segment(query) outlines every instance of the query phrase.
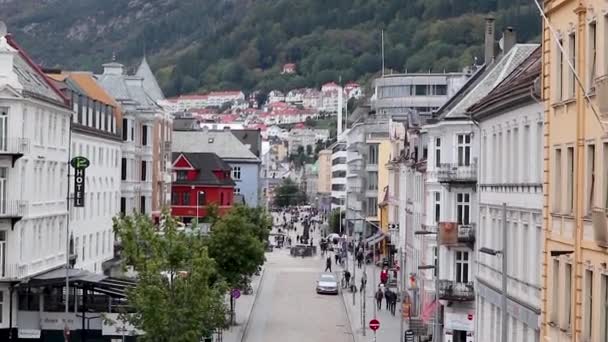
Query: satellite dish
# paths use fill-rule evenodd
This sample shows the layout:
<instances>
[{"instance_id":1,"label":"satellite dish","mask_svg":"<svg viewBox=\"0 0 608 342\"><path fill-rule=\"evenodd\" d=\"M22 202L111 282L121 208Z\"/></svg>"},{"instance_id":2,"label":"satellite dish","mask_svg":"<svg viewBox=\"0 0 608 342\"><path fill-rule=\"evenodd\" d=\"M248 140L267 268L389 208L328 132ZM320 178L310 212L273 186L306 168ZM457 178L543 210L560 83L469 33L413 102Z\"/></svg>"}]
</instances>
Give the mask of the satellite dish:
<instances>
[{"instance_id":1,"label":"satellite dish","mask_svg":"<svg viewBox=\"0 0 608 342\"><path fill-rule=\"evenodd\" d=\"M0 21L0 37L2 37L6 36L8 32L7 33L7 28L6 24L2 21Z\"/></svg>"}]
</instances>

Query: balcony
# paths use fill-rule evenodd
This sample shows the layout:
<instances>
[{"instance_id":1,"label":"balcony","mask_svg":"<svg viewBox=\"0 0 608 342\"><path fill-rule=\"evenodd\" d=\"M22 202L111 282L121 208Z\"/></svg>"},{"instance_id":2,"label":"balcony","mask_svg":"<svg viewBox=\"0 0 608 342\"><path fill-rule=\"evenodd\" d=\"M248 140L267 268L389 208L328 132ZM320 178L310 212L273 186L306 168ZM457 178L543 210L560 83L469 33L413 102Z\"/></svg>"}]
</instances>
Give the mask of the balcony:
<instances>
[{"instance_id":1,"label":"balcony","mask_svg":"<svg viewBox=\"0 0 608 342\"><path fill-rule=\"evenodd\" d=\"M27 214L27 201L7 200L9 201L0 201L0 219L11 219L11 228L15 228L13 226Z\"/></svg>"},{"instance_id":2,"label":"balcony","mask_svg":"<svg viewBox=\"0 0 608 342\"><path fill-rule=\"evenodd\" d=\"M477 177L477 167L475 162L467 166L460 165L457 163L443 163L438 167L437 176L437 180L441 183L456 183L467 184L476 183Z\"/></svg>"},{"instance_id":3,"label":"balcony","mask_svg":"<svg viewBox=\"0 0 608 342\"><path fill-rule=\"evenodd\" d=\"M474 283L472 282L464 283L460 283L452 280L439 280L439 299L444 300L455 302L466 302L475 300Z\"/></svg>"},{"instance_id":4,"label":"balcony","mask_svg":"<svg viewBox=\"0 0 608 342\"><path fill-rule=\"evenodd\" d=\"M29 152L30 147L30 143L29 139L25 138L4 138L0 136L0 155L12 156L12 166L14 167L15 162L25 154Z\"/></svg>"},{"instance_id":5,"label":"balcony","mask_svg":"<svg viewBox=\"0 0 608 342\"><path fill-rule=\"evenodd\" d=\"M446 246L451 246L472 245L475 241L475 223L465 224L459 224L455 222L440 222L439 225L439 244Z\"/></svg>"}]
</instances>

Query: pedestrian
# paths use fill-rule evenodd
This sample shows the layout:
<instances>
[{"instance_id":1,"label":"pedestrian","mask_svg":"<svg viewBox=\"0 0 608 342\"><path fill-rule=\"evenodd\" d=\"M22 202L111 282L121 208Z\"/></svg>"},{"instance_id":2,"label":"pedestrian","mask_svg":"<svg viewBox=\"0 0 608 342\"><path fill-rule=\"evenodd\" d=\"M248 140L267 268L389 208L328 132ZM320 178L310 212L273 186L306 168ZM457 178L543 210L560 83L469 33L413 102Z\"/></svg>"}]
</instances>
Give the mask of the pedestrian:
<instances>
[{"instance_id":1,"label":"pedestrian","mask_svg":"<svg viewBox=\"0 0 608 342\"><path fill-rule=\"evenodd\" d=\"M391 313L394 317L395 316L396 308L397 297L397 293L396 292L392 292L391 299L391 305L390 307Z\"/></svg>"},{"instance_id":2,"label":"pedestrian","mask_svg":"<svg viewBox=\"0 0 608 342\"><path fill-rule=\"evenodd\" d=\"M386 309L390 311L391 307L391 299L392 291L388 288L387 287L384 293L386 304Z\"/></svg>"},{"instance_id":3,"label":"pedestrian","mask_svg":"<svg viewBox=\"0 0 608 342\"><path fill-rule=\"evenodd\" d=\"M360 248L359 250L356 257L357 258L358 268L360 269L362 268L363 256L363 252Z\"/></svg>"},{"instance_id":4,"label":"pedestrian","mask_svg":"<svg viewBox=\"0 0 608 342\"><path fill-rule=\"evenodd\" d=\"M310 245L312 248L313 244L313 239L311 236L310 241Z\"/></svg>"},{"instance_id":5,"label":"pedestrian","mask_svg":"<svg viewBox=\"0 0 608 342\"><path fill-rule=\"evenodd\" d=\"M364 288L365 290L367 280L367 276L366 271L363 271L363 273L361 277L361 283L360 292L363 292Z\"/></svg>"},{"instance_id":6,"label":"pedestrian","mask_svg":"<svg viewBox=\"0 0 608 342\"><path fill-rule=\"evenodd\" d=\"M335 261L336 265L339 264L339 258L340 258L338 253L336 252L338 251L334 252Z\"/></svg>"},{"instance_id":7,"label":"pedestrian","mask_svg":"<svg viewBox=\"0 0 608 342\"><path fill-rule=\"evenodd\" d=\"M387 284L389 275L388 268L385 266L381 272L380 277L381 284L385 285Z\"/></svg>"},{"instance_id":8,"label":"pedestrian","mask_svg":"<svg viewBox=\"0 0 608 342\"><path fill-rule=\"evenodd\" d=\"M328 272L326 271L332 272L332 261L330 256L328 256L326 260L326 267L324 272Z\"/></svg>"},{"instance_id":9,"label":"pedestrian","mask_svg":"<svg viewBox=\"0 0 608 342\"><path fill-rule=\"evenodd\" d=\"M345 282L346 280L345 288L348 288L350 284L350 280L351 276L350 272L347 270L344 271Z\"/></svg>"},{"instance_id":10,"label":"pedestrian","mask_svg":"<svg viewBox=\"0 0 608 342\"><path fill-rule=\"evenodd\" d=\"M376 302L377 306L377 310L380 311L381 309L382 300L384 297L384 295L382 291L381 287L378 287L378 289L375 294Z\"/></svg>"},{"instance_id":11,"label":"pedestrian","mask_svg":"<svg viewBox=\"0 0 608 342\"><path fill-rule=\"evenodd\" d=\"M297 243L301 242L300 241L300 237L298 234L296 238Z\"/></svg>"}]
</instances>

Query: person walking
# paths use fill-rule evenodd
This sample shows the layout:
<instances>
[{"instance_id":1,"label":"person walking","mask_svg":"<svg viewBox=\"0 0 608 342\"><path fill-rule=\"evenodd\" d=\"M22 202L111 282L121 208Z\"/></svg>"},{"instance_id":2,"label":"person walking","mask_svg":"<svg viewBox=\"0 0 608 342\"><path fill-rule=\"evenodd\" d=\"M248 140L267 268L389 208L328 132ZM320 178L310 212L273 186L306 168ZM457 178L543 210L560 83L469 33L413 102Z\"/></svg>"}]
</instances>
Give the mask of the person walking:
<instances>
[{"instance_id":1,"label":"person walking","mask_svg":"<svg viewBox=\"0 0 608 342\"><path fill-rule=\"evenodd\" d=\"M351 273L347 270L345 270L344 273L345 280L346 284L345 283L345 288L349 288L350 286Z\"/></svg>"},{"instance_id":2,"label":"person walking","mask_svg":"<svg viewBox=\"0 0 608 342\"><path fill-rule=\"evenodd\" d=\"M391 295L392 291L388 288L385 289L384 295L386 303L386 308L389 312L390 311L391 299Z\"/></svg>"},{"instance_id":3,"label":"person walking","mask_svg":"<svg viewBox=\"0 0 608 342\"><path fill-rule=\"evenodd\" d=\"M324 272L327 272L329 269L329 272L332 272L332 261L330 256L328 256L326 260L326 267Z\"/></svg>"},{"instance_id":4,"label":"person walking","mask_svg":"<svg viewBox=\"0 0 608 342\"><path fill-rule=\"evenodd\" d=\"M357 261L358 265L359 270L360 269L362 268L363 256L363 251L360 249L359 249L356 256Z\"/></svg>"},{"instance_id":5,"label":"person walking","mask_svg":"<svg viewBox=\"0 0 608 342\"><path fill-rule=\"evenodd\" d=\"M301 242L300 241L300 236L298 235L297 234L296 239L297 243Z\"/></svg>"},{"instance_id":6,"label":"person walking","mask_svg":"<svg viewBox=\"0 0 608 342\"><path fill-rule=\"evenodd\" d=\"M381 284L386 285L388 281L389 276L389 272L387 267L385 266L382 270L380 274L380 278Z\"/></svg>"},{"instance_id":7,"label":"person walking","mask_svg":"<svg viewBox=\"0 0 608 342\"><path fill-rule=\"evenodd\" d=\"M392 315L395 316L397 299L397 293L392 291L391 292L391 301L390 310Z\"/></svg>"},{"instance_id":8,"label":"person walking","mask_svg":"<svg viewBox=\"0 0 608 342\"><path fill-rule=\"evenodd\" d=\"M384 299L384 294L381 287L378 287L378 288L375 294L376 302L377 306L377 310L379 311L381 310L382 302L383 297Z\"/></svg>"},{"instance_id":9,"label":"person walking","mask_svg":"<svg viewBox=\"0 0 608 342\"><path fill-rule=\"evenodd\" d=\"M363 292L364 288L365 289L367 281L367 275L365 271L363 271L362 275L360 280L361 282L360 292Z\"/></svg>"}]
</instances>

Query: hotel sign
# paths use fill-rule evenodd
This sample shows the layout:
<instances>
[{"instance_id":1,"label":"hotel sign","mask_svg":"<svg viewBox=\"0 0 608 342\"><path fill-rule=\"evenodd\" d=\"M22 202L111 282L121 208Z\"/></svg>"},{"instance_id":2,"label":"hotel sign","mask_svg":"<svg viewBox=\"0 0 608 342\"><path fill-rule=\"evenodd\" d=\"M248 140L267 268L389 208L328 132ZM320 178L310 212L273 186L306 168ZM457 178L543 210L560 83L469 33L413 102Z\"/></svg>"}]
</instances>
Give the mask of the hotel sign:
<instances>
[{"instance_id":1,"label":"hotel sign","mask_svg":"<svg viewBox=\"0 0 608 342\"><path fill-rule=\"evenodd\" d=\"M86 157L78 156L71 159L70 164L75 169L74 180L74 207L84 207L85 203L84 200L85 196L85 170L90 164L89 160Z\"/></svg>"}]
</instances>

